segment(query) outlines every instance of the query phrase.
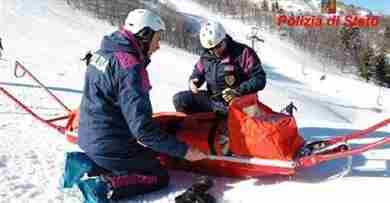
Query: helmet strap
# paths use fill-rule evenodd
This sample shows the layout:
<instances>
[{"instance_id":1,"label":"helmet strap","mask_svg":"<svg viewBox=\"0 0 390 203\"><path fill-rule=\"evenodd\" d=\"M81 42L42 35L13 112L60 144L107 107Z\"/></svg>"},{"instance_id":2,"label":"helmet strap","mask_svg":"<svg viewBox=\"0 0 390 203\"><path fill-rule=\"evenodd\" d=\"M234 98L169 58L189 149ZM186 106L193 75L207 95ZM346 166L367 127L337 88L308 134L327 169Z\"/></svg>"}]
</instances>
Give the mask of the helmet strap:
<instances>
[{"instance_id":1,"label":"helmet strap","mask_svg":"<svg viewBox=\"0 0 390 203\"><path fill-rule=\"evenodd\" d=\"M135 34L135 38L140 42L141 48L144 55L147 56L147 54L149 50L150 44L155 33L151 28L147 27L145 27L137 33Z\"/></svg>"}]
</instances>

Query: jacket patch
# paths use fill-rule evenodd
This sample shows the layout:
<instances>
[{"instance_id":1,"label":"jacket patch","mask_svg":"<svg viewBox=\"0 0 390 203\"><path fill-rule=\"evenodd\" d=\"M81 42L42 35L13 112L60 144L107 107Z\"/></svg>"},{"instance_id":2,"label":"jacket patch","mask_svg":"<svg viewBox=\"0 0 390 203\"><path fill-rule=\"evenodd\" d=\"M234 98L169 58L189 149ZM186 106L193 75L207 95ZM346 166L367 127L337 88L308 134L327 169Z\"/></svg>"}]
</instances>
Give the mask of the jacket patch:
<instances>
[{"instance_id":1,"label":"jacket patch","mask_svg":"<svg viewBox=\"0 0 390 203\"><path fill-rule=\"evenodd\" d=\"M225 75L225 77L224 77L226 85L230 87L233 87L236 82L236 77L232 74L228 74L230 75Z\"/></svg>"},{"instance_id":2,"label":"jacket patch","mask_svg":"<svg viewBox=\"0 0 390 203\"><path fill-rule=\"evenodd\" d=\"M95 53L94 53L90 61L90 64L94 66L99 70L103 72L105 72L106 69L109 63L109 60L102 56L102 55Z\"/></svg>"}]
</instances>

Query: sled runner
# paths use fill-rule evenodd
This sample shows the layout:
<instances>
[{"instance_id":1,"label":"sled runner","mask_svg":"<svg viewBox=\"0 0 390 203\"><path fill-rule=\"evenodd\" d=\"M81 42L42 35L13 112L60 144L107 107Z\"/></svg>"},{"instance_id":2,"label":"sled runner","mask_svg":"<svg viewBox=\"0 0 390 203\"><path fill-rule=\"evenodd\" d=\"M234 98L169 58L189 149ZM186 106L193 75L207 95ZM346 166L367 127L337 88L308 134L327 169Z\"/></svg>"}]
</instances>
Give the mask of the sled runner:
<instances>
[{"instance_id":1,"label":"sled runner","mask_svg":"<svg viewBox=\"0 0 390 203\"><path fill-rule=\"evenodd\" d=\"M179 140L196 147L209 155L208 159L195 162L189 162L161 155L160 159L162 163L171 168L200 172L219 176L242 177L255 177L275 174L284 175L294 175L299 169L314 166L326 161L337 159L360 154L364 152L390 143L390 137L385 137L378 141L352 148L348 147L348 141L369 136L373 132L389 124L390 118L363 130L359 130L346 135L337 136L324 140L309 142L305 142L299 134L294 116L273 111L272 109L258 101L256 94L241 97L233 101L229 108L229 115L227 119L222 119L214 113L200 113L189 115L177 112L157 113L153 115L154 121L158 123L162 130L175 134ZM33 79L65 109L64 116L47 119L42 117L33 111L4 88L0 86L0 91L37 120L65 135L68 141L72 143L77 143L78 110L71 111L47 88L41 83L20 63L16 62L15 68L24 71L22 75L27 74Z\"/></svg>"}]
</instances>

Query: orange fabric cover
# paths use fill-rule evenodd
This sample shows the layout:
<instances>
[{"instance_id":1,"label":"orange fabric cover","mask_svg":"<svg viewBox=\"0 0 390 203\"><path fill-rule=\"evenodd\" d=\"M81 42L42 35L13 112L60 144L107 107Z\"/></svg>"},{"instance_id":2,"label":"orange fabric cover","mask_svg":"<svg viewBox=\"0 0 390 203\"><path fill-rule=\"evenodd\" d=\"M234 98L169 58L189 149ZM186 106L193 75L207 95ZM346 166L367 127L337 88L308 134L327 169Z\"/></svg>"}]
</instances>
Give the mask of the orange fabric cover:
<instances>
[{"instance_id":1,"label":"orange fabric cover","mask_svg":"<svg viewBox=\"0 0 390 203\"><path fill-rule=\"evenodd\" d=\"M246 95L235 101L230 105L228 122L230 141L230 149L234 154L246 156L253 156L259 158L285 160L292 160L297 151L302 145L304 141L302 137L298 133L297 126L294 117L281 113L275 112L270 108L258 101L256 93L250 95Z\"/></svg>"}]
</instances>

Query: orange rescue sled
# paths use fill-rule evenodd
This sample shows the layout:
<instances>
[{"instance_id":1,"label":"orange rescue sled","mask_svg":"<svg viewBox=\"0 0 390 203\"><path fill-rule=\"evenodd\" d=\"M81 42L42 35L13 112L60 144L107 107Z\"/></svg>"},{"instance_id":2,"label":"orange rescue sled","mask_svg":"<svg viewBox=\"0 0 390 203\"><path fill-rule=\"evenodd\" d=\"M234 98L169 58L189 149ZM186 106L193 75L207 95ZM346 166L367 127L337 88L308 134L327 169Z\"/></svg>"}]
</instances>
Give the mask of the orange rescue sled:
<instances>
[{"instance_id":1,"label":"orange rescue sled","mask_svg":"<svg viewBox=\"0 0 390 203\"><path fill-rule=\"evenodd\" d=\"M220 118L213 113L201 113L190 115L175 112L171 113L155 113L154 120L166 131L176 135L181 140L200 149L209 155L208 159L192 163L161 155L161 161L169 167L206 173L220 176L243 177L255 177L275 174L284 175L293 175L301 168L317 165L326 161L359 154L364 152L390 143L390 137L384 137L378 141L353 148L349 148L347 144L349 140L365 137L380 128L389 124L389 118L368 128L345 135L338 136L325 140L310 142L305 142L298 132L294 117L286 114L275 112L270 108L258 101L257 95L253 94L236 99L229 107L229 115L227 121ZM21 69L23 75L27 74L34 80L55 100L64 108L66 115L49 119L44 118L33 111L4 88L0 87L1 92L37 120L55 129L66 137L69 142L77 143L78 110L71 111L46 87L35 78L19 61L15 63L15 76L17 69Z\"/></svg>"}]
</instances>

